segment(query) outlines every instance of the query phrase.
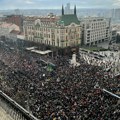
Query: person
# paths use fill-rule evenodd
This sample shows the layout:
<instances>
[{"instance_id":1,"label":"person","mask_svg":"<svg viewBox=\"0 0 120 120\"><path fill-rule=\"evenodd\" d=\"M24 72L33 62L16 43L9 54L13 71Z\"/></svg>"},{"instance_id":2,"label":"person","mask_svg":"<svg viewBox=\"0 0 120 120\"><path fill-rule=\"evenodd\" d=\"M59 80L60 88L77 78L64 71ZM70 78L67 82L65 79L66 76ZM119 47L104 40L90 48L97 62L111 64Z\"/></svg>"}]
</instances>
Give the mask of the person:
<instances>
[{"instance_id":1,"label":"person","mask_svg":"<svg viewBox=\"0 0 120 120\"><path fill-rule=\"evenodd\" d=\"M83 58L77 58L77 60L81 65L77 67L70 67L69 62L70 56L58 56L54 58L48 57L47 59L52 60L57 67L52 71L47 71L44 67L43 62L37 60L40 60L40 56L36 55L36 54L25 51L21 51L17 48L12 50L7 48L7 51L4 47L0 47L0 73L3 77L0 83L0 89L16 101L21 105L26 108L26 101L30 101L28 103L29 108L33 115L42 120L80 120L78 119L85 120L94 120L92 119L101 120L105 120L110 119L115 120L119 120L118 112L119 108L117 105L118 99L114 97L107 94L100 89L105 88L110 91L114 93L113 87L118 88L120 79L119 77L115 77L111 78L110 73L103 70L101 67L92 65L86 63ZM54 75L51 75L51 72L54 72ZM41 57L42 60L47 58Z\"/></svg>"}]
</instances>

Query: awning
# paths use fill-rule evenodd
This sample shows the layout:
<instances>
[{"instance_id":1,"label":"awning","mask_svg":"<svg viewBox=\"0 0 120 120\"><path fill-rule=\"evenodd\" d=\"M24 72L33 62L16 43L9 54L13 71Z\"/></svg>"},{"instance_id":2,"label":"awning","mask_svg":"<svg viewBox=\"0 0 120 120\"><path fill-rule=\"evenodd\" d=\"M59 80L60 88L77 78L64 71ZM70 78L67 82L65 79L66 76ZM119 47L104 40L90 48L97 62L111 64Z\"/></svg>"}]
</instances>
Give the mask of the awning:
<instances>
[{"instance_id":1,"label":"awning","mask_svg":"<svg viewBox=\"0 0 120 120\"><path fill-rule=\"evenodd\" d=\"M38 53L38 54L45 55L52 52L51 50L42 51L38 50L31 50L31 52Z\"/></svg>"}]
</instances>

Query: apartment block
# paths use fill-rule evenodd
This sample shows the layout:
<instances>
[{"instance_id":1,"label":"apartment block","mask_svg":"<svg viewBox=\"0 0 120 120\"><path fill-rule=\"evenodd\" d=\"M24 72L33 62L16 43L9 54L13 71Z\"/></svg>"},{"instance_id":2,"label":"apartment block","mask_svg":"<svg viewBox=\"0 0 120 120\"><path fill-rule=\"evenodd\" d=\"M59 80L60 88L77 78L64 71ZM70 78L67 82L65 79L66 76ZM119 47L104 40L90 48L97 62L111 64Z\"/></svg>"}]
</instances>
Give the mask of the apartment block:
<instances>
[{"instance_id":1,"label":"apartment block","mask_svg":"<svg viewBox=\"0 0 120 120\"><path fill-rule=\"evenodd\" d=\"M111 37L111 28L110 23L111 23L110 19L101 17L87 17L89 18L85 18L81 20L82 34L82 44L85 45L95 45L102 42L106 41L110 41Z\"/></svg>"}]
</instances>

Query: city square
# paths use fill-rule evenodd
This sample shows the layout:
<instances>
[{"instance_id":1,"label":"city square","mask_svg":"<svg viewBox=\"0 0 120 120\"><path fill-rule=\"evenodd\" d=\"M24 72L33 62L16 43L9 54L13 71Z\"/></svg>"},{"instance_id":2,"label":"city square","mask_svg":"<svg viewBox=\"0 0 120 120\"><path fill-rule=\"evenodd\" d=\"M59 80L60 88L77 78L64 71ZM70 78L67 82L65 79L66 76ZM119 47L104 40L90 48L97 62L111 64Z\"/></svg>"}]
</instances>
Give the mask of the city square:
<instances>
[{"instance_id":1,"label":"city square","mask_svg":"<svg viewBox=\"0 0 120 120\"><path fill-rule=\"evenodd\" d=\"M47 0L43 2L42 0L32 1L33 0L18 1L10 2L8 7L6 3L0 1L1 10L0 11L0 120L120 120L119 113L120 115L120 31L119 24L115 22L119 20L119 9L106 9L106 7L101 9L96 8L97 7L103 7L103 0L96 2L93 6L90 4L95 2L94 1L90 2L78 1L67 3L68 1L55 2ZM87 8L83 10L80 4L87 4ZM92 7L94 6L95 8L89 8L88 6ZM13 7L14 11L9 9ZM14 4L9 7L10 3ZM42 6L39 10L38 6ZM115 2L112 7L115 7Z\"/></svg>"}]
</instances>

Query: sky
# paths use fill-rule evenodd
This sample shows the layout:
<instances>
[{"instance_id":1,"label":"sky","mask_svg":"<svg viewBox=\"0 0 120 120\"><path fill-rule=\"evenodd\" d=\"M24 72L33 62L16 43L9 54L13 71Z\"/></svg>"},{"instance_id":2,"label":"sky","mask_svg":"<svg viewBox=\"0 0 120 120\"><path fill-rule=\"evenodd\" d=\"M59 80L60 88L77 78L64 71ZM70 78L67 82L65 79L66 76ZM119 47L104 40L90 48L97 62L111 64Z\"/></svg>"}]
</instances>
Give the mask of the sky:
<instances>
[{"instance_id":1,"label":"sky","mask_svg":"<svg viewBox=\"0 0 120 120\"><path fill-rule=\"evenodd\" d=\"M71 5L71 9L76 3L77 8L119 8L120 6L120 0L0 0L0 8L1 10L12 9L60 9L62 5L62 3L65 7L66 3L70 3Z\"/></svg>"}]
</instances>

